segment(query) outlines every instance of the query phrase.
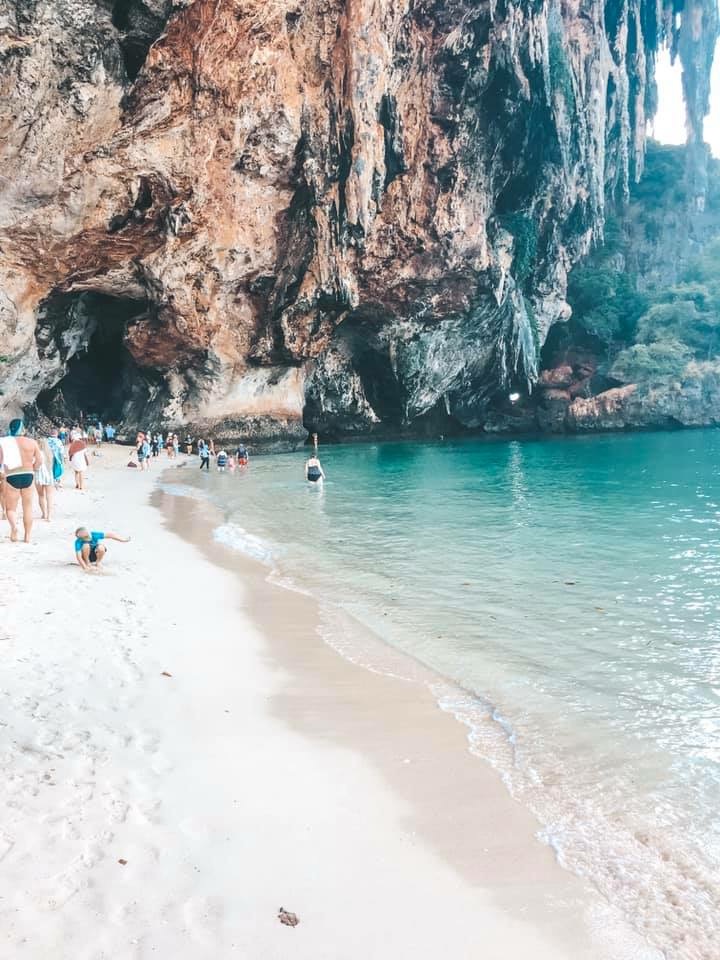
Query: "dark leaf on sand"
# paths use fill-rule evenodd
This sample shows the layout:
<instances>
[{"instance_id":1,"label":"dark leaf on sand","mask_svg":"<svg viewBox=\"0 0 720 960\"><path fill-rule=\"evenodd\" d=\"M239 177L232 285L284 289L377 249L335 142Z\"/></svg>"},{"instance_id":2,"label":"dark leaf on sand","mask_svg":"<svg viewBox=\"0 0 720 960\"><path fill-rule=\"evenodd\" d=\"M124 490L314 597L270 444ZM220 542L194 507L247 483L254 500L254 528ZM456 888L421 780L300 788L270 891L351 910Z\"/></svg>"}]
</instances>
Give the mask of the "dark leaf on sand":
<instances>
[{"instance_id":1,"label":"dark leaf on sand","mask_svg":"<svg viewBox=\"0 0 720 960\"><path fill-rule=\"evenodd\" d=\"M281 907L278 913L278 920L285 925L294 927L299 924L299 919L296 914L288 911Z\"/></svg>"},{"instance_id":2,"label":"dark leaf on sand","mask_svg":"<svg viewBox=\"0 0 720 960\"><path fill-rule=\"evenodd\" d=\"M124 866L125 865L127 864L127 860L122 858L121 857L118 861L119 864Z\"/></svg>"},{"instance_id":3,"label":"dark leaf on sand","mask_svg":"<svg viewBox=\"0 0 720 960\"><path fill-rule=\"evenodd\" d=\"M172 677L172 674L166 671L162 671L161 675L164 676L168 677Z\"/></svg>"},{"instance_id":4,"label":"dark leaf on sand","mask_svg":"<svg viewBox=\"0 0 720 960\"><path fill-rule=\"evenodd\" d=\"M575 585L576 583L576 581L565 581L565 585Z\"/></svg>"}]
</instances>

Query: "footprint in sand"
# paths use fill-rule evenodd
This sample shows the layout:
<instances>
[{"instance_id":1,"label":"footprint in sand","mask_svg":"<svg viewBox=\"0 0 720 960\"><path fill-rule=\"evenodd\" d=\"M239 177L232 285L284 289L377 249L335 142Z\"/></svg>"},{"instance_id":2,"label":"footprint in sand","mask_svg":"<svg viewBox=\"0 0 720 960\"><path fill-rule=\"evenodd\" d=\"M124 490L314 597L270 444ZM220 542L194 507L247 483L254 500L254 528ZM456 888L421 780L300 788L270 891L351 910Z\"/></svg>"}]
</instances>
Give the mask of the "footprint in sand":
<instances>
[{"instance_id":1,"label":"footprint in sand","mask_svg":"<svg viewBox=\"0 0 720 960\"><path fill-rule=\"evenodd\" d=\"M0 832L0 862L4 859L13 847L15 842L6 832Z\"/></svg>"},{"instance_id":2,"label":"footprint in sand","mask_svg":"<svg viewBox=\"0 0 720 960\"><path fill-rule=\"evenodd\" d=\"M186 901L183 905L183 915L186 926L192 938L199 942L204 943L217 933L224 916L225 910L223 900L218 897L195 897Z\"/></svg>"}]
</instances>

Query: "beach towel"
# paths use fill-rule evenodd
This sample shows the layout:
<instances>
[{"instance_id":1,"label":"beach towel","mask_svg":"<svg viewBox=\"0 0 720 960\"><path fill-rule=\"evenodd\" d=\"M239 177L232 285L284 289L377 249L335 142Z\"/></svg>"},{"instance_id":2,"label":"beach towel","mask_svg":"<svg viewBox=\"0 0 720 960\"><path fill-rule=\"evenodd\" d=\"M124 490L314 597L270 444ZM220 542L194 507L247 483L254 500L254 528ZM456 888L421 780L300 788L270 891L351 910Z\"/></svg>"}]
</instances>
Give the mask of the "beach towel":
<instances>
[{"instance_id":1,"label":"beach towel","mask_svg":"<svg viewBox=\"0 0 720 960\"><path fill-rule=\"evenodd\" d=\"M6 436L0 439L0 448L2 455L2 462L3 470L6 472L16 469L22 466L22 458L17 438Z\"/></svg>"}]
</instances>

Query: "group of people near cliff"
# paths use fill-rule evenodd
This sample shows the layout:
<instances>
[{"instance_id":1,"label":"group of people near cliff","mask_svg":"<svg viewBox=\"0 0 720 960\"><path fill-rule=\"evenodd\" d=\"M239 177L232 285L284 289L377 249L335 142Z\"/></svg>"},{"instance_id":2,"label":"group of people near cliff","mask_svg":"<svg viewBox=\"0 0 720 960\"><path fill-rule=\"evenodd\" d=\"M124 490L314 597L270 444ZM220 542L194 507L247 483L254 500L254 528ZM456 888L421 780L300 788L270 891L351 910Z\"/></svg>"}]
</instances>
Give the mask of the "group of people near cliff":
<instances>
[{"instance_id":1,"label":"group of people near cliff","mask_svg":"<svg viewBox=\"0 0 720 960\"><path fill-rule=\"evenodd\" d=\"M82 490L84 474L90 463L87 451L89 438L94 443L102 442L102 437L89 437L87 432L78 426L68 432L65 428L53 429L48 436L35 439L26 435L23 421L19 418L11 421L7 435L0 438L0 514L9 522L11 542L18 542L18 509L22 511L23 541L30 544L33 525L33 494L36 493L43 521L51 522L54 491L61 483L67 461L74 472L76 489ZM94 572L98 570L106 553L105 540L129 542L129 538L110 531L89 531L84 525L74 531L74 549L77 562L84 572ZM104 434L106 439L113 439L114 433L111 428L111 435Z\"/></svg>"},{"instance_id":2,"label":"group of people near cliff","mask_svg":"<svg viewBox=\"0 0 720 960\"><path fill-rule=\"evenodd\" d=\"M54 428L48 436L37 439L26 436L23 420L15 419L10 422L8 435L0 438L0 515L9 522L11 542L18 540L18 509L21 508L25 543L30 542L33 520L33 495L37 496L42 519L49 522L52 516L55 490L60 485L67 461L73 471L76 489L82 490L85 472L90 464L87 450L88 442L85 433L78 428L69 432ZM69 441L67 448L64 439Z\"/></svg>"},{"instance_id":3,"label":"group of people near cliff","mask_svg":"<svg viewBox=\"0 0 720 960\"><path fill-rule=\"evenodd\" d=\"M168 459L176 459L180 450L180 441L177 434L169 431L166 435L159 431L151 431L140 431L136 434L135 449L130 458L127 466L136 467L142 470L149 470L152 459L159 457L162 450L166 452Z\"/></svg>"},{"instance_id":4,"label":"group of people near cliff","mask_svg":"<svg viewBox=\"0 0 720 960\"><path fill-rule=\"evenodd\" d=\"M210 470L211 457L215 459L217 470L221 472L230 471L247 466L249 462L249 454L246 446L240 441L233 453L229 453L223 448L216 452L213 440L196 439L188 434L181 443L177 434L169 432L164 438L162 432L149 430L137 432L135 447L130 456L127 466L145 471L149 469L153 459L158 458L164 448L168 459L176 459L181 449L187 454L197 453L200 463L200 469Z\"/></svg>"},{"instance_id":5,"label":"group of people near cliff","mask_svg":"<svg viewBox=\"0 0 720 960\"><path fill-rule=\"evenodd\" d=\"M73 471L75 489L83 491L86 472L91 464L89 445L116 438L112 427L99 425L88 430L75 426L69 431L63 426L36 440L26 435L23 420L14 418L9 425L8 435L0 438L0 515L9 522L11 542L18 541L18 508L22 510L24 542L30 543L33 521L33 494L37 496L42 519L49 522L52 514L55 490L60 486L67 463ZM195 445L201 468L209 471L211 458L215 458L216 468L220 472L246 468L250 460L247 448L241 441L230 455L224 448L216 452L213 441L200 438ZM146 469L152 457L157 457L164 447L170 460L176 458L181 447L176 433L168 433L165 438L158 432L139 432L134 453L138 463L131 464ZM98 566L106 551L99 541L104 538L124 540L116 534L89 532L83 527L76 530L76 556L82 569ZM326 478L318 456L317 434L313 434L313 453L305 463L305 478L309 483L320 484ZM196 441L188 435L184 442L185 453L191 454Z\"/></svg>"}]
</instances>

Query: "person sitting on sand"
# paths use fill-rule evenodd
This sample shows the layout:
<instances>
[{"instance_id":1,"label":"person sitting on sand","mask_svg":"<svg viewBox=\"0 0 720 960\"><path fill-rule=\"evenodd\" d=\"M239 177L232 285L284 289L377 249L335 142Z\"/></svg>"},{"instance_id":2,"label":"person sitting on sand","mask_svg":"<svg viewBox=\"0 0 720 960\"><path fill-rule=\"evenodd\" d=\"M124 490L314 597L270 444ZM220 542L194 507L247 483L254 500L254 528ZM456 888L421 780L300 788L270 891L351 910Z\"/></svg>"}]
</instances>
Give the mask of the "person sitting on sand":
<instances>
[{"instance_id":1,"label":"person sitting on sand","mask_svg":"<svg viewBox=\"0 0 720 960\"><path fill-rule=\"evenodd\" d=\"M3 491L4 511L10 527L10 538L12 542L17 542L17 505L22 501L22 512L25 544L30 542L33 518L32 495L36 471L43 462L40 449L36 441L24 435L24 425L22 419L13 419L10 424L8 436L0 438L0 465L4 474Z\"/></svg>"},{"instance_id":2,"label":"person sitting on sand","mask_svg":"<svg viewBox=\"0 0 720 960\"><path fill-rule=\"evenodd\" d=\"M86 573L98 570L107 550L106 546L99 541L106 540L114 540L119 542L126 543L130 541L130 537L124 537L112 532L89 531L86 527L80 526L75 532L75 551L77 562Z\"/></svg>"},{"instance_id":3,"label":"person sitting on sand","mask_svg":"<svg viewBox=\"0 0 720 960\"><path fill-rule=\"evenodd\" d=\"M306 461L305 468L305 477L307 481L315 483L324 481L325 475L319 459L315 453Z\"/></svg>"}]
</instances>

